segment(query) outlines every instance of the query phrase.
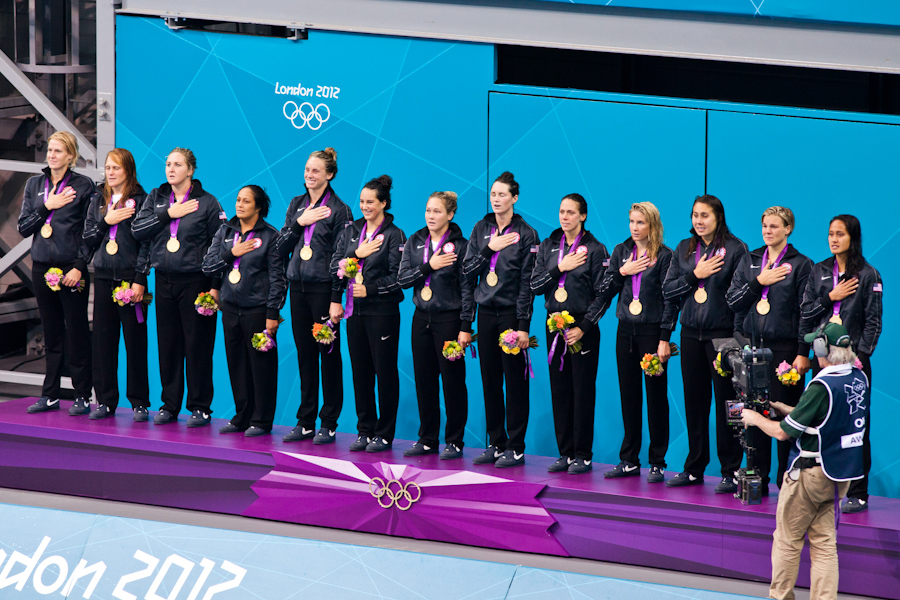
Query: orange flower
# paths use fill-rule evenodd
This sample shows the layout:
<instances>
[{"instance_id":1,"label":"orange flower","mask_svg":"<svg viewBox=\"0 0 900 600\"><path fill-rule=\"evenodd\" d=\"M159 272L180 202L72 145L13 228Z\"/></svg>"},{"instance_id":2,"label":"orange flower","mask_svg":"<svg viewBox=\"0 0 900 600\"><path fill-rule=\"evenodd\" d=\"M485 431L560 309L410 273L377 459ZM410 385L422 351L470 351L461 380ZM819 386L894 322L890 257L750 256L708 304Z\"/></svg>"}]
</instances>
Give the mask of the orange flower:
<instances>
[{"instance_id":1,"label":"orange flower","mask_svg":"<svg viewBox=\"0 0 900 600\"><path fill-rule=\"evenodd\" d=\"M313 335L317 335L321 330L323 328L323 324L319 323L315 323L313 326Z\"/></svg>"}]
</instances>

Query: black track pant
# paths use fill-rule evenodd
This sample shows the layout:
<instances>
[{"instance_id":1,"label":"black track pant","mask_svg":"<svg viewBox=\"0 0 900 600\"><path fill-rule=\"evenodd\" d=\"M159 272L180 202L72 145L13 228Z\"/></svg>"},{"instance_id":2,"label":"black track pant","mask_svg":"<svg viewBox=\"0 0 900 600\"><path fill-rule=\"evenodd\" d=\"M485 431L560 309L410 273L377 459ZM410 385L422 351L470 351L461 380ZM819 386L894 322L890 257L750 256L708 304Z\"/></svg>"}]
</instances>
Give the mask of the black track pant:
<instances>
[{"instance_id":1,"label":"black track pant","mask_svg":"<svg viewBox=\"0 0 900 600\"><path fill-rule=\"evenodd\" d=\"M132 407L149 407L147 312L147 307L130 305L120 306L112 299L112 290L121 284L121 280L96 279L94 283L93 334L93 352L94 386L99 403L115 410L119 404L118 374L120 328L125 341L127 370L126 395ZM142 310L143 323L138 322L136 310Z\"/></svg>"},{"instance_id":2,"label":"black track pant","mask_svg":"<svg viewBox=\"0 0 900 600\"><path fill-rule=\"evenodd\" d=\"M742 462L743 450L733 428L726 421L726 400L733 400L736 396L730 377L720 377L714 368L713 362L717 354L710 340L704 341L681 336L681 360L685 402L685 410L689 447L689 451L684 468L685 472L701 477L710 460L709 425L709 413L712 399L711 388L715 391L715 417L718 457L720 462L722 476L731 478Z\"/></svg>"},{"instance_id":3,"label":"black track pant","mask_svg":"<svg viewBox=\"0 0 900 600\"><path fill-rule=\"evenodd\" d=\"M251 343L252 336L265 330L266 322L266 313L262 311L249 314L222 310L222 318L226 355L236 411L235 415L230 422L241 429L253 426L271 431L276 409L278 362L277 347L265 352L255 350Z\"/></svg>"},{"instance_id":4,"label":"black track pant","mask_svg":"<svg viewBox=\"0 0 900 600\"><path fill-rule=\"evenodd\" d=\"M624 436L619 456L621 461L626 461L635 465L640 465L640 452L642 441L643 391L642 387L646 382L648 426L650 439L649 452L649 464L666 468L665 458L669 443L669 408L667 394L667 377L671 362L665 363L662 375L653 377L645 375L639 364L645 354L657 354L660 336L633 335L621 327L617 330L616 355L624 430Z\"/></svg>"},{"instance_id":5,"label":"black track pant","mask_svg":"<svg viewBox=\"0 0 900 600\"><path fill-rule=\"evenodd\" d=\"M35 295L43 328L46 362L46 373L41 394L57 400L60 396L60 381L65 364L71 377L76 397L90 398L92 385L91 360L91 334L87 316L87 309L90 287L90 275L86 272L81 275L85 282L85 288L79 292L61 285L58 293L52 290L44 283L44 275L53 265L35 264L32 271ZM64 274L71 268L60 267Z\"/></svg>"},{"instance_id":6,"label":"black track pant","mask_svg":"<svg viewBox=\"0 0 900 600\"><path fill-rule=\"evenodd\" d=\"M194 302L200 292L210 291L210 280L203 278L188 282L173 282L157 271L154 301L156 305L159 363L163 408L177 415L180 411L184 395L186 375L188 392L186 406L189 411L200 410L209 415L213 392L213 353L216 331L217 315L203 316L196 312Z\"/></svg>"},{"instance_id":7,"label":"black track pant","mask_svg":"<svg viewBox=\"0 0 900 600\"><path fill-rule=\"evenodd\" d=\"M359 434L369 437L378 436L389 442L394 438L399 399L398 349L399 345L400 316L398 312L390 315L362 315L356 314L347 320L347 334L348 348L351 360L355 400L358 419L357 429ZM377 409L375 392L376 380L378 392Z\"/></svg>"},{"instance_id":8,"label":"black track pant","mask_svg":"<svg viewBox=\"0 0 900 600\"><path fill-rule=\"evenodd\" d=\"M321 421L321 427L336 431L344 399L339 321L334 327L335 339L331 346L320 344L312 336L313 323L324 323L329 319L330 293L321 294L302 291L298 288L292 287L290 292L292 328L296 347L299 366L301 398L297 414L298 424L307 429L315 429L317 414ZM318 406L321 361L321 380L323 399L321 411Z\"/></svg>"},{"instance_id":9,"label":"black track pant","mask_svg":"<svg viewBox=\"0 0 900 600\"><path fill-rule=\"evenodd\" d=\"M599 360L600 332L597 327L593 327L581 338L582 348L580 352L573 354L568 352L563 335L559 335L555 352L548 366L555 431L560 456L592 460L592 454L596 393L596 382ZM548 353L556 334L547 332ZM576 318L576 322L580 322L582 318ZM563 367L560 371L561 360Z\"/></svg>"},{"instance_id":10,"label":"black track pant","mask_svg":"<svg viewBox=\"0 0 900 600\"><path fill-rule=\"evenodd\" d=\"M444 342L457 340L461 324L459 320L444 322L431 322L417 310L413 318L411 339L416 391L420 418L419 442L434 448L439 444L440 423L441 419L439 381L442 385L447 418L445 432L445 442L462 448L468 410L465 359L461 358L454 361L447 360L442 353Z\"/></svg>"},{"instance_id":11,"label":"black track pant","mask_svg":"<svg viewBox=\"0 0 900 600\"><path fill-rule=\"evenodd\" d=\"M501 312L480 306L478 310L479 357L482 376L487 432L490 444L501 450L510 449L518 453L524 453L529 411L529 380L524 350L515 355L505 354L498 345L500 333L507 329L517 330L518 322L514 309L508 312ZM504 379L506 386L506 402L504 403Z\"/></svg>"},{"instance_id":12,"label":"black track pant","mask_svg":"<svg viewBox=\"0 0 900 600\"><path fill-rule=\"evenodd\" d=\"M855 498L868 501L868 486L869 474L871 466L871 450L869 434L872 417L871 405L873 399L873 395L870 390L869 399L869 411L868 422L864 431L863 444L863 457L864 477L850 482L850 486L847 493L847 498ZM872 385L872 375L870 357L862 355L859 358L863 366L863 372L868 376L870 389ZM821 370L818 365L817 359L813 356L813 374L815 375Z\"/></svg>"}]
</instances>

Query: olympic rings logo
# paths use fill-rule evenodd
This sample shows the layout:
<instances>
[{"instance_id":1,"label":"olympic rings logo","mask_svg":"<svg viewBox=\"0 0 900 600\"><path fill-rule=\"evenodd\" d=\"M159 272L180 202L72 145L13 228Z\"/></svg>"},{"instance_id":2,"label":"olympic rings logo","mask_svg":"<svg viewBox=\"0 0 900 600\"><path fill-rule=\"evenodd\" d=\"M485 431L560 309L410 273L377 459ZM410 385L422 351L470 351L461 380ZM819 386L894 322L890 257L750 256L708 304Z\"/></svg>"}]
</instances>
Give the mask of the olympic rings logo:
<instances>
[{"instance_id":1,"label":"olympic rings logo","mask_svg":"<svg viewBox=\"0 0 900 600\"><path fill-rule=\"evenodd\" d=\"M399 480L391 479L386 483L381 477L375 477L370 480L369 485L369 491L371 495L377 499L379 505L383 508L387 509L395 505L401 510L409 510L413 504L421 499L422 493L420 486L414 482L409 482L404 485ZM411 487L416 495L414 496L410 491Z\"/></svg>"},{"instance_id":2,"label":"olympic rings logo","mask_svg":"<svg viewBox=\"0 0 900 600\"><path fill-rule=\"evenodd\" d=\"M312 130L318 130L330 117L330 109L323 102L314 107L310 102L303 102L299 106L293 101L288 101L284 104L283 111L284 116L289 120L296 129L302 129L307 126ZM326 111L324 116L320 113L321 108ZM297 118L300 122L298 126ZM288 106L292 106L291 110Z\"/></svg>"}]
</instances>

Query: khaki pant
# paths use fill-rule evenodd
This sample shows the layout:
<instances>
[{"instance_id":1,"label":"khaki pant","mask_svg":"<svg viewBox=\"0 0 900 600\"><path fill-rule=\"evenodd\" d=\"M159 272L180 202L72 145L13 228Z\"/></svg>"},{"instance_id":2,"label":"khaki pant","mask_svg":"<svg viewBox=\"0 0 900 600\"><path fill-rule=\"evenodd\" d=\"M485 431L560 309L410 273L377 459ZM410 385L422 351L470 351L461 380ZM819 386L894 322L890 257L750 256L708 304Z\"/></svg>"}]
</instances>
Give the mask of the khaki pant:
<instances>
[{"instance_id":1,"label":"khaki pant","mask_svg":"<svg viewBox=\"0 0 900 600\"><path fill-rule=\"evenodd\" d=\"M810 600L837 599L839 573L834 520L835 503L835 485L839 486L837 498L844 497L850 482L835 482L827 478L820 467L800 470L800 479L795 481L786 472L779 495L776 517L776 529L773 535L772 562L772 580L770 588L770 598L781 600L793 600L804 538L807 534L810 542L811 578Z\"/></svg>"}]
</instances>

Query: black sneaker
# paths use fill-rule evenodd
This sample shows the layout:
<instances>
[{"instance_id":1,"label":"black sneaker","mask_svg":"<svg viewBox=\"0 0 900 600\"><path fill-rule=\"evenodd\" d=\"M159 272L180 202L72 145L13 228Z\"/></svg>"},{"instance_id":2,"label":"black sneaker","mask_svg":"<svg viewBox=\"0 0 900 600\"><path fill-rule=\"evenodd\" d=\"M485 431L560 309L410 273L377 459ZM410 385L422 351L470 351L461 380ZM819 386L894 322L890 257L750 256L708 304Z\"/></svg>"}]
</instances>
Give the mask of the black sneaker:
<instances>
[{"instance_id":1,"label":"black sneaker","mask_svg":"<svg viewBox=\"0 0 900 600\"><path fill-rule=\"evenodd\" d=\"M660 483L664 481L664 468L660 466L652 464L647 476L647 483Z\"/></svg>"},{"instance_id":2,"label":"black sneaker","mask_svg":"<svg viewBox=\"0 0 900 600\"><path fill-rule=\"evenodd\" d=\"M574 459L566 456L560 456L554 463L549 466L547 470L552 473L558 472L562 472L567 471L569 467L574 461Z\"/></svg>"},{"instance_id":3,"label":"black sneaker","mask_svg":"<svg viewBox=\"0 0 900 600\"><path fill-rule=\"evenodd\" d=\"M211 421L210 415L199 409L195 409L187 421L187 427L194 428L210 425Z\"/></svg>"},{"instance_id":4,"label":"black sneaker","mask_svg":"<svg viewBox=\"0 0 900 600\"><path fill-rule=\"evenodd\" d=\"M506 468L523 465L525 462L524 457L524 453L519 454L510 449L505 451L501 457L494 463L494 466L500 468Z\"/></svg>"},{"instance_id":5,"label":"black sneaker","mask_svg":"<svg viewBox=\"0 0 900 600\"><path fill-rule=\"evenodd\" d=\"M403 451L403 455L406 457L413 457L431 454L438 454L439 450L437 447L432 447L420 442L416 442L413 446Z\"/></svg>"},{"instance_id":6,"label":"black sneaker","mask_svg":"<svg viewBox=\"0 0 900 600\"><path fill-rule=\"evenodd\" d=\"M149 422L149 410L145 407L138 407L133 409L133 422Z\"/></svg>"},{"instance_id":7,"label":"black sneaker","mask_svg":"<svg viewBox=\"0 0 900 600\"><path fill-rule=\"evenodd\" d=\"M39 400L27 408L27 413L31 414L55 410L59 410L59 400L45 396L41 396Z\"/></svg>"},{"instance_id":8,"label":"black sneaker","mask_svg":"<svg viewBox=\"0 0 900 600\"><path fill-rule=\"evenodd\" d=\"M250 426L244 433L244 437L258 437L269 434L271 431L255 426Z\"/></svg>"},{"instance_id":9,"label":"black sneaker","mask_svg":"<svg viewBox=\"0 0 900 600\"><path fill-rule=\"evenodd\" d=\"M222 434L234 433L241 432L245 431L245 430L229 422L228 424L219 428L219 433Z\"/></svg>"},{"instance_id":10,"label":"black sneaker","mask_svg":"<svg viewBox=\"0 0 900 600\"><path fill-rule=\"evenodd\" d=\"M68 412L70 416L77 416L84 415L90 413L90 408L89 401L82 397L77 397Z\"/></svg>"},{"instance_id":11,"label":"black sneaker","mask_svg":"<svg viewBox=\"0 0 900 600\"><path fill-rule=\"evenodd\" d=\"M367 436L360 434L355 442L351 443L349 450L354 452L361 451L365 451L368 445L370 440Z\"/></svg>"},{"instance_id":12,"label":"black sneaker","mask_svg":"<svg viewBox=\"0 0 900 600\"><path fill-rule=\"evenodd\" d=\"M574 462L570 465L567 470L568 474L576 475L590 472L592 468L591 460L584 459L580 458L576 458Z\"/></svg>"},{"instance_id":13,"label":"black sneaker","mask_svg":"<svg viewBox=\"0 0 900 600\"><path fill-rule=\"evenodd\" d=\"M678 487L694 485L702 485L704 481L703 476L695 476L686 472L682 472L665 482L668 487Z\"/></svg>"},{"instance_id":14,"label":"black sneaker","mask_svg":"<svg viewBox=\"0 0 900 600\"><path fill-rule=\"evenodd\" d=\"M89 419L92 420L99 420L114 415L114 410L112 410L106 405L101 404L97 408L90 412Z\"/></svg>"},{"instance_id":15,"label":"black sneaker","mask_svg":"<svg viewBox=\"0 0 900 600\"><path fill-rule=\"evenodd\" d=\"M604 472L604 478L618 478L634 476L640 476L640 466L626 461L621 461L617 466L610 470Z\"/></svg>"},{"instance_id":16,"label":"black sneaker","mask_svg":"<svg viewBox=\"0 0 900 600\"><path fill-rule=\"evenodd\" d=\"M443 451L440 452L439 459L442 460L449 460L458 459L463 457L463 453L461 448L454 444L447 444Z\"/></svg>"},{"instance_id":17,"label":"black sneaker","mask_svg":"<svg viewBox=\"0 0 900 600\"><path fill-rule=\"evenodd\" d=\"M865 511L868 509L868 501L857 498L848 498L841 506L841 512L845 514L853 514Z\"/></svg>"},{"instance_id":18,"label":"black sneaker","mask_svg":"<svg viewBox=\"0 0 900 600\"><path fill-rule=\"evenodd\" d=\"M491 445L480 455L473 460L473 463L477 465L491 464L496 462L503 454L503 453L498 447Z\"/></svg>"},{"instance_id":19,"label":"black sneaker","mask_svg":"<svg viewBox=\"0 0 900 600\"><path fill-rule=\"evenodd\" d=\"M366 452L373 453L382 452L391 449L392 443L377 436L372 438L368 445L365 447Z\"/></svg>"},{"instance_id":20,"label":"black sneaker","mask_svg":"<svg viewBox=\"0 0 900 600\"><path fill-rule=\"evenodd\" d=\"M315 429L307 429L298 424L297 426L293 428L291 432L282 438L284 442L288 442L301 441L314 438L315 434Z\"/></svg>"},{"instance_id":21,"label":"black sneaker","mask_svg":"<svg viewBox=\"0 0 900 600\"><path fill-rule=\"evenodd\" d=\"M322 427L316 434L312 442L316 445L321 445L333 443L336 440L335 431Z\"/></svg>"},{"instance_id":22,"label":"black sneaker","mask_svg":"<svg viewBox=\"0 0 900 600\"><path fill-rule=\"evenodd\" d=\"M716 485L715 489L715 493L720 494L734 494L737 490L737 486L732 477L723 477L721 481Z\"/></svg>"},{"instance_id":23,"label":"black sneaker","mask_svg":"<svg viewBox=\"0 0 900 600\"><path fill-rule=\"evenodd\" d=\"M155 425L168 424L177 421L177 416L171 412L165 409L161 409L155 417L153 421Z\"/></svg>"}]
</instances>

